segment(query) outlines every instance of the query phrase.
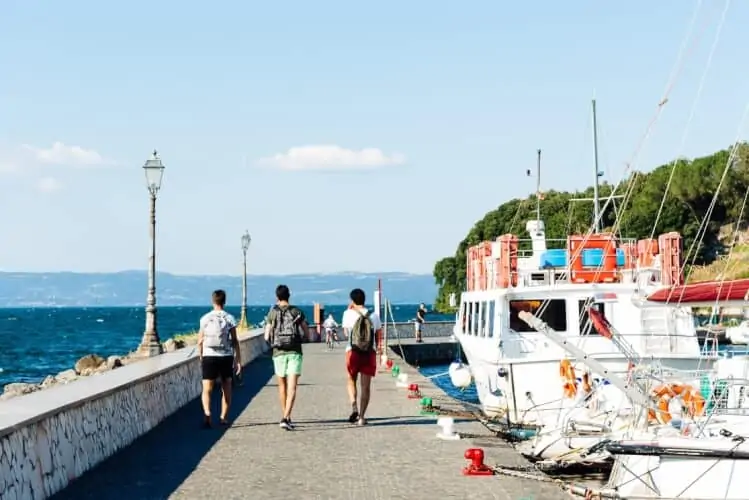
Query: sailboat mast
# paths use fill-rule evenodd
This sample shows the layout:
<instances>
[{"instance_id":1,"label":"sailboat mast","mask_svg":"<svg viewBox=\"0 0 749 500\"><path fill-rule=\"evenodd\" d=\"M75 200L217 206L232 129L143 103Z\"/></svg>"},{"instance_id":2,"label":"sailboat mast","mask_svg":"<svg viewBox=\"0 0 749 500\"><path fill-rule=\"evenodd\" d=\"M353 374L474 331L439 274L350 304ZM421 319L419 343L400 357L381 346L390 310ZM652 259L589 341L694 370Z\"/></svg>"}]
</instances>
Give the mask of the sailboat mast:
<instances>
[{"instance_id":1,"label":"sailboat mast","mask_svg":"<svg viewBox=\"0 0 749 500\"><path fill-rule=\"evenodd\" d=\"M537 158L536 181L536 196L537 200L536 207L536 220L541 220L540 213L540 209L541 193L540 189L541 175L541 149L537 149Z\"/></svg>"},{"instance_id":2,"label":"sailboat mast","mask_svg":"<svg viewBox=\"0 0 749 500\"><path fill-rule=\"evenodd\" d=\"M593 186L594 190L593 194L594 214L594 232L596 233L600 232L600 225L601 223L600 218L599 195L599 177L600 173L599 169L598 148L597 120L596 107L596 100L593 98L592 103L593 138L594 152L594 157L595 177Z\"/></svg>"}]
</instances>

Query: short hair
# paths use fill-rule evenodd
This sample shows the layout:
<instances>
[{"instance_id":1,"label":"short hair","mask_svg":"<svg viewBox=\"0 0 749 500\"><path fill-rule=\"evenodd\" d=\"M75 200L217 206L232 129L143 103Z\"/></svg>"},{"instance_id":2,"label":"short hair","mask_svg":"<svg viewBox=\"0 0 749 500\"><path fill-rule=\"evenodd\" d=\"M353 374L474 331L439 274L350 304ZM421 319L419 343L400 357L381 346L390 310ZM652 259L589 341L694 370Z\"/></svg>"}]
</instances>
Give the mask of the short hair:
<instances>
[{"instance_id":1,"label":"short hair","mask_svg":"<svg viewBox=\"0 0 749 500\"><path fill-rule=\"evenodd\" d=\"M226 293L224 290L218 289L220 290L215 290L212 294L212 303L219 306L223 307L226 303Z\"/></svg>"},{"instance_id":2,"label":"short hair","mask_svg":"<svg viewBox=\"0 0 749 500\"><path fill-rule=\"evenodd\" d=\"M290 292L288 286L282 284L277 286L275 293L277 300L282 301L288 301L290 297Z\"/></svg>"},{"instance_id":3,"label":"short hair","mask_svg":"<svg viewBox=\"0 0 749 500\"><path fill-rule=\"evenodd\" d=\"M356 288L351 291L350 296L351 301L357 306L364 306L366 298L365 293L362 289Z\"/></svg>"}]
</instances>

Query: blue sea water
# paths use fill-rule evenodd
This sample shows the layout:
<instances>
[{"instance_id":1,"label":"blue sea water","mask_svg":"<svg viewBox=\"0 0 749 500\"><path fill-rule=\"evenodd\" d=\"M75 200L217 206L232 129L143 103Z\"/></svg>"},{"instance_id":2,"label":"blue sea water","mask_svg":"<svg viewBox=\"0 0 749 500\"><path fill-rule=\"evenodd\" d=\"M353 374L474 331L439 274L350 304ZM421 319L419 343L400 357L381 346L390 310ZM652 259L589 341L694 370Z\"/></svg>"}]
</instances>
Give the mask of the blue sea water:
<instances>
[{"instance_id":1,"label":"blue sea water","mask_svg":"<svg viewBox=\"0 0 749 500\"><path fill-rule=\"evenodd\" d=\"M436 365L420 368L419 372L423 375L431 378L432 382L444 392L454 398L471 403L476 404L480 403L475 385L473 383L467 388L462 390L457 388L453 385L447 372L449 365Z\"/></svg>"},{"instance_id":2,"label":"blue sea water","mask_svg":"<svg viewBox=\"0 0 749 500\"><path fill-rule=\"evenodd\" d=\"M80 357L93 353L106 357L112 355L123 355L137 348L144 330L145 313L143 308L32 308L0 309L0 387L11 382L39 382L47 376L71 368ZM163 341L177 334L197 330L199 317L210 309L203 307L165 307L158 309L157 316L159 335ZM391 306L395 321L408 321L415 317L417 305L395 305ZM248 322L256 324L262 321L268 310L268 306L248 307ZM334 314L339 323L346 306L327 306L325 312ZM453 316L430 314L427 319L435 321L452 320ZM312 321L313 306L299 306ZM240 307L230 307L226 309L239 320Z\"/></svg>"}]
</instances>

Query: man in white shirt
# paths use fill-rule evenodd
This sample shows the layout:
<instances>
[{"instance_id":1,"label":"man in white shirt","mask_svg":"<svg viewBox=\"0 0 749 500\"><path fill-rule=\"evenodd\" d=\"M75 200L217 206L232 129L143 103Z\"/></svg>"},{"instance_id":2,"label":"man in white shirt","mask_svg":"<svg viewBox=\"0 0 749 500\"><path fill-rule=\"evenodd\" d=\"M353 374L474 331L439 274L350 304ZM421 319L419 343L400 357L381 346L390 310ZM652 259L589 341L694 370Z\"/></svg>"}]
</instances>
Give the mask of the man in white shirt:
<instances>
[{"instance_id":1,"label":"man in white shirt","mask_svg":"<svg viewBox=\"0 0 749 500\"><path fill-rule=\"evenodd\" d=\"M336 328L338 327L338 323L336 322L332 313L328 317L323 323L323 327L325 331L326 337L326 343L329 348L333 348L333 342L338 340L336 334Z\"/></svg>"},{"instance_id":2,"label":"man in white shirt","mask_svg":"<svg viewBox=\"0 0 749 500\"><path fill-rule=\"evenodd\" d=\"M348 340L346 351L346 367L348 374L347 386L352 412L349 417L349 422L363 425L367 424L365 417L371 395L371 380L375 375L377 367L377 361L375 340L381 331L382 325L377 312L369 312L365 306L365 292L358 288L351 291L350 296L351 302L348 309L343 313L342 326ZM361 392L359 405L357 402L357 380L360 374L360 386Z\"/></svg>"}]
</instances>

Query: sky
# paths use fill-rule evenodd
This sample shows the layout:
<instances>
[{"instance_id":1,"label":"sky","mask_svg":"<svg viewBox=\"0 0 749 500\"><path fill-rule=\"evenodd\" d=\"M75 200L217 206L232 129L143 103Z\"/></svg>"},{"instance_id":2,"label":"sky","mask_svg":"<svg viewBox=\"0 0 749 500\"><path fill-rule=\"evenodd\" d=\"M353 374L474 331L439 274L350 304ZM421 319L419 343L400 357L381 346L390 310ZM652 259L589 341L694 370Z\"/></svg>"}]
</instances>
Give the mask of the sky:
<instances>
[{"instance_id":1,"label":"sky","mask_svg":"<svg viewBox=\"0 0 749 500\"><path fill-rule=\"evenodd\" d=\"M156 148L166 168L157 206L157 269L180 274L240 274L242 233L247 229L252 237L247 263L250 274L353 271L430 273L438 259L452 254L474 223L506 200L530 194L536 187L524 172L535 167L537 149L543 149L541 189L583 189L594 179L591 98L597 99L601 169L609 182L618 182L628 167L646 171L677 157L706 155L746 136L741 124L749 93L745 75L749 2L714 0L632 0L625 2L530 0L416 1L183 1L2 0L0 10L0 270L106 272L146 268L148 257L148 197L142 165ZM669 98L644 144L640 142L674 73Z\"/></svg>"}]
</instances>

